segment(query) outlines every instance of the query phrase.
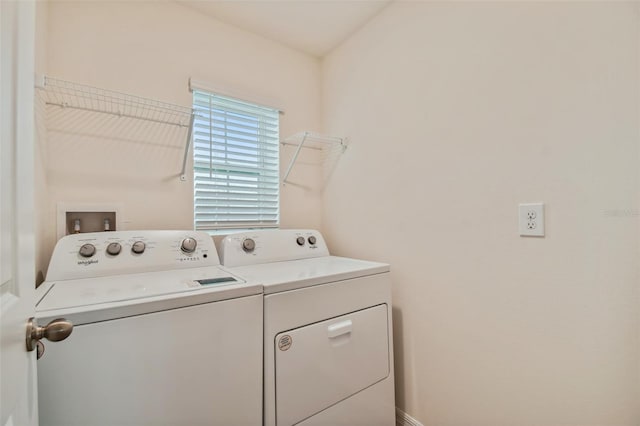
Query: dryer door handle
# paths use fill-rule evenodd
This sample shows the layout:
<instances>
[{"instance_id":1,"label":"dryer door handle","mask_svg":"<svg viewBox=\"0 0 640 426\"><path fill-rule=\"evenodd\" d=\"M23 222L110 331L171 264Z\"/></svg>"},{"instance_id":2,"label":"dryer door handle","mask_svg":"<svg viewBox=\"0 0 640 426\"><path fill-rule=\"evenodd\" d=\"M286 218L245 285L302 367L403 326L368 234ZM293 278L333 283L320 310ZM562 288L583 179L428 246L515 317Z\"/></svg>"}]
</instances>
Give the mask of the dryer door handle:
<instances>
[{"instance_id":1,"label":"dryer door handle","mask_svg":"<svg viewBox=\"0 0 640 426\"><path fill-rule=\"evenodd\" d=\"M351 333L352 329L352 320L346 320L331 325L327 327L328 336L330 339L346 334Z\"/></svg>"}]
</instances>

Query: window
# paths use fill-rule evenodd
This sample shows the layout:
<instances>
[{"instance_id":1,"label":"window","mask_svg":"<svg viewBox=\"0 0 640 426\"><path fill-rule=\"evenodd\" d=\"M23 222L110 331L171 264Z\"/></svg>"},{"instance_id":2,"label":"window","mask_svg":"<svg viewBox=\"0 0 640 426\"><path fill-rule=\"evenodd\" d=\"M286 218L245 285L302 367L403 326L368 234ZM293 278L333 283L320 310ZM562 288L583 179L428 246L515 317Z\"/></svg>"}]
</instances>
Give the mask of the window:
<instances>
[{"instance_id":1,"label":"window","mask_svg":"<svg viewBox=\"0 0 640 426\"><path fill-rule=\"evenodd\" d=\"M193 104L195 115L193 132L194 148L194 222L196 230L239 229L277 227L279 222L279 111L240 100L199 90L193 90Z\"/></svg>"}]
</instances>

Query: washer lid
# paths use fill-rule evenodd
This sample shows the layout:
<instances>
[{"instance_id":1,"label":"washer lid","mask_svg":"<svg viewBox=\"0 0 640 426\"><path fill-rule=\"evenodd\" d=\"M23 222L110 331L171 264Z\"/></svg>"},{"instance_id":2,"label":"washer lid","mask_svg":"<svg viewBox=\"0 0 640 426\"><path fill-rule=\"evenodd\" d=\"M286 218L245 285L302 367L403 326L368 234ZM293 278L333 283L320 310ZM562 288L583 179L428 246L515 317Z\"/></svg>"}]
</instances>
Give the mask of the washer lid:
<instances>
[{"instance_id":1,"label":"washer lid","mask_svg":"<svg viewBox=\"0 0 640 426\"><path fill-rule=\"evenodd\" d=\"M59 313L67 315L79 312L88 312L94 310L105 311L111 308L121 308L125 306L139 306L138 311L130 309L126 310L131 314L139 314L161 309L142 308L143 305L148 305L153 302L165 302L154 305L174 308L208 302L228 299L261 293L261 285L253 283L248 284L243 280L218 267L207 267L192 269L145 273L52 282L45 282L39 289L42 295L35 308L39 318L45 318ZM109 319L102 315L100 320ZM165 303L171 299L172 303ZM115 315L106 315L111 318Z\"/></svg>"},{"instance_id":2,"label":"washer lid","mask_svg":"<svg viewBox=\"0 0 640 426\"><path fill-rule=\"evenodd\" d=\"M391 266L387 264L333 256L314 258L242 266L228 269L250 281L258 281L262 283L264 288L264 294L269 294L322 284L389 272Z\"/></svg>"}]
</instances>

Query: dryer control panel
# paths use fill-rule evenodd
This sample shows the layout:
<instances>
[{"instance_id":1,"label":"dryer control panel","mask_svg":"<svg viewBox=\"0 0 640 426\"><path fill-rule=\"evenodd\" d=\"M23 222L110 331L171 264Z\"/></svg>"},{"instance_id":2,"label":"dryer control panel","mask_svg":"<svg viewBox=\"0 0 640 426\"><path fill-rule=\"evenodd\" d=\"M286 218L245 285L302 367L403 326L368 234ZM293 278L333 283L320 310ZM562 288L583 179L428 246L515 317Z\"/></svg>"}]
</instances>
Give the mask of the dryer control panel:
<instances>
[{"instance_id":1,"label":"dryer control panel","mask_svg":"<svg viewBox=\"0 0 640 426\"><path fill-rule=\"evenodd\" d=\"M229 235L223 239L219 246L221 263L225 266L230 267L309 258L329 256L329 252L323 237L319 231L312 230L286 229L284 230L262 230L238 233Z\"/></svg>"},{"instance_id":2,"label":"dryer control panel","mask_svg":"<svg viewBox=\"0 0 640 426\"><path fill-rule=\"evenodd\" d=\"M56 245L47 274L47 281L75 279L166 270L211 266L216 266L220 264L216 249L212 239L206 232L190 231L116 231L112 232L82 233L65 236Z\"/></svg>"}]
</instances>

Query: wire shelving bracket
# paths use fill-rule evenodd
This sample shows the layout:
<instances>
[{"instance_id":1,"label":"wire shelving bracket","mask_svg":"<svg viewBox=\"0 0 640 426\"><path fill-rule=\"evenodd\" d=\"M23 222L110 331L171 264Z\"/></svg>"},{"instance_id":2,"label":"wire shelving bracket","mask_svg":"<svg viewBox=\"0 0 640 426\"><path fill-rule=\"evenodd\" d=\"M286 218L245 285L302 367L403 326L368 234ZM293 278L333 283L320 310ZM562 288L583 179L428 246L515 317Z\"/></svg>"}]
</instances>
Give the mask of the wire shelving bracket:
<instances>
[{"instance_id":1,"label":"wire shelving bracket","mask_svg":"<svg viewBox=\"0 0 640 426\"><path fill-rule=\"evenodd\" d=\"M282 180L283 185L289 182L287 180L297 160L302 148L325 152L326 151L332 151L336 149L342 154L347 148L347 138L334 136L325 135L307 131L304 131L288 137L281 141L282 146L294 146L296 147L295 151Z\"/></svg>"}]
</instances>

